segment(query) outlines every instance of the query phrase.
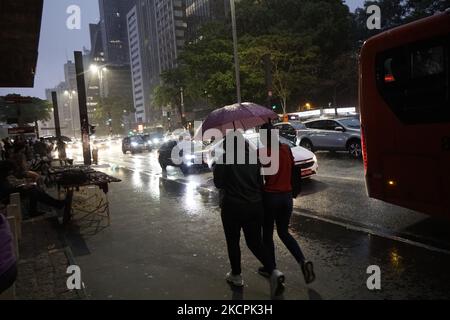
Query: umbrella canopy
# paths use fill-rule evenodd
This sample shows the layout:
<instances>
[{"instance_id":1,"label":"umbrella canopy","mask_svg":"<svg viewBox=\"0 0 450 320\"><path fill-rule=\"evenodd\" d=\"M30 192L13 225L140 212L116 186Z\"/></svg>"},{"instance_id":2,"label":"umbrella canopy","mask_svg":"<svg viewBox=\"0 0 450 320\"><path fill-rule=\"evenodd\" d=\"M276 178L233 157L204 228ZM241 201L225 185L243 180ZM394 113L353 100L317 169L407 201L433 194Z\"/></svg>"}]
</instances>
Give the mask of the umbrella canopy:
<instances>
[{"instance_id":1,"label":"umbrella canopy","mask_svg":"<svg viewBox=\"0 0 450 320\"><path fill-rule=\"evenodd\" d=\"M253 103L245 102L245 103L230 105L216 110L209 114L205 121L203 122L202 126L197 132L195 136L196 139L200 139L207 130L212 129L218 129L224 134L226 134L227 130L236 130L240 129L245 130L251 129L264 124L274 119L278 119L278 115L274 112L265 107Z\"/></svg>"}]
</instances>

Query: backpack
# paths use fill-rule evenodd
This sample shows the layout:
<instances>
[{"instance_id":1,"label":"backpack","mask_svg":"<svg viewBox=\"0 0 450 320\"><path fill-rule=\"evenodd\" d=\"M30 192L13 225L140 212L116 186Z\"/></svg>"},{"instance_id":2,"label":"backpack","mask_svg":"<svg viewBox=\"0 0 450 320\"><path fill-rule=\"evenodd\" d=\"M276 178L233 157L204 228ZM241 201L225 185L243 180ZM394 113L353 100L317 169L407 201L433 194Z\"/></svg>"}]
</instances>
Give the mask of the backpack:
<instances>
[{"instance_id":1,"label":"backpack","mask_svg":"<svg viewBox=\"0 0 450 320\"><path fill-rule=\"evenodd\" d=\"M299 166L295 166L295 162L293 154L291 149L288 150L290 150L293 161L293 165L291 175L292 195L295 200L301 193L302 191L302 172L300 167Z\"/></svg>"}]
</instances>

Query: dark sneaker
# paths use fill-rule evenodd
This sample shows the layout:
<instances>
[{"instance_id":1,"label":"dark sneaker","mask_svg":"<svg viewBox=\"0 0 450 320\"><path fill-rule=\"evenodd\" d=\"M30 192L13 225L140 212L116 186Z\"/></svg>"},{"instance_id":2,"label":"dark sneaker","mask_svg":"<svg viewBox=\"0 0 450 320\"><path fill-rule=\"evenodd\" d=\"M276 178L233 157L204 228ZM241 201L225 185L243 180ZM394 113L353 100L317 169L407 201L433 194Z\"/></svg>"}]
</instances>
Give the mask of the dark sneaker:
<instances>
[{"instance_id":1,"label":"dark sneaker","mask_svg":"<svg viewBox=\"0 0 450 320\"><path fill-rule=\"evenodd\" d=\"M258 270L258 274L266 278L270 278L270 274L264 267L260 267Z\"/></svg>"},{"instance_id":2,"label":"dark sneaker","mask_svg":"<svg viewBox=\"0 0 450 320\"><path fill-rule=\"evenodd\" d=\"M230 284L236 287L242 287L244 286L244 282L242 276L240 275L233 275L230 271L226 276L226 281Z\"/></svg>"},{"instance_id":3,"label":"dark sneaker","mask_svg":"<svg viewBox=\"0 0 450 320\"><path fill-rule=\"evenodd\" d=\"M270 277L270 281L271 299L275 299L283 294L285 288L284 286L285 278L284 274L279 271L279 270L275 269L272 273Z\"/></svg>"},{"instance_id":4,"label":"dark sneaker","mask_svg":"<svg viewBox=\"0 0 450 320\"><path fill-rule=\"evenodd\" d=\"M313 263L309 261L306 261L305 263L301 265L302 273L303 273L306 284L309 284L315 281L316 276L315 276Z\"/></svg>"}]
</instances>

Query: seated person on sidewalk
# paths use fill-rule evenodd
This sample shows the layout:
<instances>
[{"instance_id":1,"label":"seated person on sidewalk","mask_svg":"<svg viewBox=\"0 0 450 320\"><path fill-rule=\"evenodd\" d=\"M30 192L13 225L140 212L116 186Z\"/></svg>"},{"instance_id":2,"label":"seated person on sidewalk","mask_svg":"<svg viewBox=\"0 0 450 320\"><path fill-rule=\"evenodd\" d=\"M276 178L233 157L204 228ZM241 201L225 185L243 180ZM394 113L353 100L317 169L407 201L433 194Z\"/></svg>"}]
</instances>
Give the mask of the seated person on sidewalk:
<instances>
[{"instance_id":1,"label":"seated person on sidewalk","mask_svg":"<svg viewBox=\"0 0 450 320\"><path fill-rule=\"evenodd\" d=\"M37 173L29 170L29 167L27 163L26 154L26 148L25 144L19 143L14 146L13 153L9 159L15 166L13 175L20 179L26 178L36 183L41 176Z\"/></svg>"},{"instance_id":2,"label":"seated person on sidewalk","mask_svg":"<svg viewBox=\"0 0 450 320\"><path fill-rule=\"evenodd\" d=\"M13 285L16 279L17 275L17 269L16 258L14 253L13 240L9 224L5 217L0 213L0 294L5 291Z\"/></svg>"},{"instance_id":3,"label":"seated person on sidewalk","mask_svg":"<svg viewBox=\"0 0 450 320\"><path fill-rule=\"evenodd\" d=\"M12 175L15 166L9 161L0 161L0 201L6 203L9 201L9 195L15 193L20 193L22 197L29 199L29 216L34 217L44 214L37 211L37 204L40 203L50 206L56 209L70 210L68 200L59 200L55 199L42 190L33 183L23 183L22 181L15 179Z\"/></svg>"}]
</instances>

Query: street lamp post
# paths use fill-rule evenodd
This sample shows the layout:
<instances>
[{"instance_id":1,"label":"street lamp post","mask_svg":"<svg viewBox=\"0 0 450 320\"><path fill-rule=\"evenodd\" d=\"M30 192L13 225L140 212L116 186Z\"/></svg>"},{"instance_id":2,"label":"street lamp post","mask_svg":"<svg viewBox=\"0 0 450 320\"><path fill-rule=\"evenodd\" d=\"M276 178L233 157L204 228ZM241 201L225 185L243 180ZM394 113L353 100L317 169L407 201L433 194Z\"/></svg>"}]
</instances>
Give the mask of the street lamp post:
<instances>
[{"instance_id":1,"label":"street lamp post","mask_svg":"<svg viewBox=\"0 0 450 320\"><path fill-rule=\"evenodd\" d=\"M236 81L237 101L239 104L242 102L241 99L240 69L240 65L238 53L238 45L237 30L236 21L235 4L235 0L230 0L232 22L233 41L234 53L235 67Z\"/></svg>"}]
</instances>

